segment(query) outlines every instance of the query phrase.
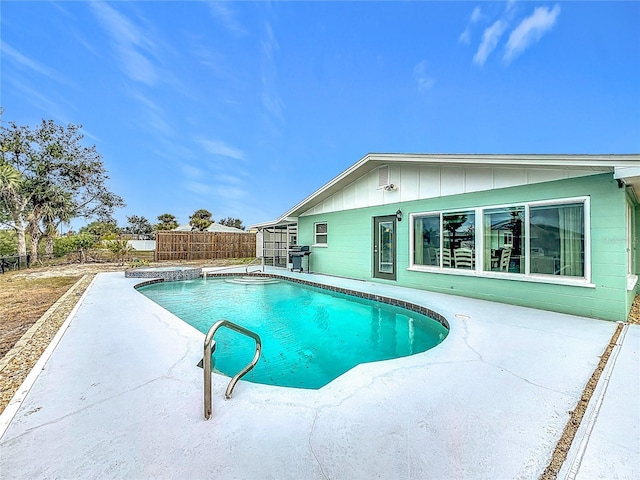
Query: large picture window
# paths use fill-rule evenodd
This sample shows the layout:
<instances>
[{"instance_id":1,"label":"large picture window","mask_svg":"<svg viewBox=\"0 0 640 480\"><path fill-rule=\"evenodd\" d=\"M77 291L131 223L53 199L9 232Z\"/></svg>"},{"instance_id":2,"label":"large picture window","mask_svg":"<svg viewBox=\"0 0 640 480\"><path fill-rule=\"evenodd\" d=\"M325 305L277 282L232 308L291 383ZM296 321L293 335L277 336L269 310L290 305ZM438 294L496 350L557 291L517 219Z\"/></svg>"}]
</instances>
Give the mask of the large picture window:
<instances>
[{"instance_id":1,"label":"large picture window","mask_svg":"<svg viewBox=\"0 0 640 480\"><path fill-rule=\"evenodd\" d=\"M413 255L411 268L469 270L471 275L500 275L505 274L538 277L540 282L545 277L588 280L588 197L577 199L558 200L554 202L536 202L444 212L436 212L412 215L412 230Z\"/></svg>"}]
</instances>

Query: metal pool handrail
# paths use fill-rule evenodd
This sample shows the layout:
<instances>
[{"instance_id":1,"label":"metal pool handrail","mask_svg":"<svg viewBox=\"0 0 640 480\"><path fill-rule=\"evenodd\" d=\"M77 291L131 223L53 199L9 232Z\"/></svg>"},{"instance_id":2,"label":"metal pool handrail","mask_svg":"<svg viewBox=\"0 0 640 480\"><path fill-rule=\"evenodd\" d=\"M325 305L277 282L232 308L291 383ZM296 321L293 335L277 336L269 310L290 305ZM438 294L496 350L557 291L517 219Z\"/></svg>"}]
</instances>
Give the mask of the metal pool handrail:
<instances>
[{"instance_id":1,"label":"metal pool handrail","mask_svg":"<svg viewBox=\"0 0 640 480\"><path fill-rule=\"evenodd\" d=\"M249 262L245 267L245 271L247 274L251 272L248 271L248 270L251 265L258 260L261 260L261 269L263 270L256 270L250 273L253 273L261 271L264 272L264 257L256 257L256 258Z\"/></svg>"},{"instance_id":2,"label":"metal pool handrail","mask_svg":"<svg viewBox=\"0 0 640 480\"><path fill-rule=\"evenodd\" d=\"M213 338L217 330L222 327L226 327L230 329L254 339L256 343L256 350L252 361L237 374L232 378L227 387L225 394L225 399L230 399L234 388L239 379L251 370L258 362L261 352L261 340L258 334L225 319L221 319L213 324L209 330L205 338L204 345L203 368L204 372L204 412L205 420L211 419L212 413L212 408L211 367L211 355L215 351L216 343Z\"/></svg>"}]
</instances>

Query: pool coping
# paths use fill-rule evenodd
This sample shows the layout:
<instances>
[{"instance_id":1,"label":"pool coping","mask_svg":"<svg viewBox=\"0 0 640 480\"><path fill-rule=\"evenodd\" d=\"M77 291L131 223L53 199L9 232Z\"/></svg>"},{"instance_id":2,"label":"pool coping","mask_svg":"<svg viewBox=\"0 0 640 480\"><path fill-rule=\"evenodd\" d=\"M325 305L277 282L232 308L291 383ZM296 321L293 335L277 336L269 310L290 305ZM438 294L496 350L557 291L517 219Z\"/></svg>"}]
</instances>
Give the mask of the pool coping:
<instances>
[{"instance_id":1,"label":"pool coping","mask_svg":"<svg viewBox=\"0 0 640 480\"><path fill-rule=\"evenodd\" d=\"M0 441L0 464L9 479L15 476L157 476L178 478L188 471L194 476L297 478L398 478L448 477L453 478L530 477L540 474L568 417L566 413L578 399L583 385L616 326L614 323L403 289L406 301L422 300L451 320L451 332L444 342L428 352L401 359L361 365L316 392L243 383L232 401L220 402L224 377L214 378L214 417L211 423L202 421L198 391L201 387L201 374L194 374L194 359L202 353L184 342L201 341L203 335L131 293L138 279L126 279L116 274L100 274L68 320L69 326L9 428ZM113 355L142 333L146 339L143 359L175 350L172 358L156 357L167 366L127 362L106 372L90 369L101 364L96 355ZM306 281L320 279L340 288L366 288L379 295L399 291L385 285L293 274ZM193 446L226 453L222 457L194 455ZM107 311L122 312L134 307L130 319ZM250 448L254 465L242 461ZM427 381L435 381L438 389L425 388ZM453 445L447 435L455 432L457 440ZM119 331L119 325L130 325L128 332ZM455 315L473 313L466 321ZM491 395L510 385L504 395ZM105 450L95 457L95 445ZM492 445L489 458L483 446ZM548 348L539 349L546 337ZM143 421L144 428L130 428ZM515 412L531 412L524 418ZM79 355L87 365L76 363Z\"/></svg>"},{"instance_id":2,"label":"pool coping","mask_svg":"<svg viewBox=\"0 0 640 480\"><path fill-rule=\"evenodd\" d=\"M210 273L203 273L200 278L246 277L255 277L272 278L322 289L337 293L348 295L405 309L417 313L421 314L439 322L445 328L450 329L449 321L441 314L429 308L419 304L382 295L369 293L364 291L351 288L340 287L301 278L292 277L274 273L257 273L247 274L240 272L231 272L227 273L219 272L214 272ZM153 278L155 279L143 282L135 286L136 289L148 285L156 283L160 283L165 280L161 278Z\"/></svg>"}]
</instances>

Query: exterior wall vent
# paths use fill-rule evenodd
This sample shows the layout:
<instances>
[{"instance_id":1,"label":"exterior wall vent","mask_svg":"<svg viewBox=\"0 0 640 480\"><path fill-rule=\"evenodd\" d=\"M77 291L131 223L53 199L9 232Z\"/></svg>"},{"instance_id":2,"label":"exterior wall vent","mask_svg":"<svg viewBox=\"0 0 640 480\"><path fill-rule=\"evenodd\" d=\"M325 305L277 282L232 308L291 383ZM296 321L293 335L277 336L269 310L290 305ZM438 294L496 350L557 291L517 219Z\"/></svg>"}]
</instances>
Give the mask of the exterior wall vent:
<instances>
[{"instance_id":1,"label":"exterior wall vent","mask_svg":"<svg viewBox=\"0 0 640 480\"><path fill-rule=\"evenodd\" d=\"M389 178L389 166L382 166L378 168L378 189L383 189L387 191L391 191L398 189L396 185L390 183Z\"/></svg>"},{"instance_id":2,"label":"exterior wall vent","mask_svg":"<svg viewBox=\"0 0 640 480\"><path fill-rule=\"evenodd\" d=\"M382 166L378 168L378 187L383 188L389 185L389 166Z\"/></svg>"}]
</instances>

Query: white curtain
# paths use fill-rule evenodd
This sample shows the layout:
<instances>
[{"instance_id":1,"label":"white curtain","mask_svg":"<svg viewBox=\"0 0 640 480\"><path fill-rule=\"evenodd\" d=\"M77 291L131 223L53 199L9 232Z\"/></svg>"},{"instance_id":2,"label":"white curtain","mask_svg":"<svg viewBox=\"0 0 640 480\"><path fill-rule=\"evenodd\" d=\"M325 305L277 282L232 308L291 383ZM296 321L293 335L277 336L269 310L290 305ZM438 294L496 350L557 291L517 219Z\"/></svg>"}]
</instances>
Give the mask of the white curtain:
<instances>
[{"instance_id":1,"label":"white curtain","mask_svg":"<svg viewBox=\"0 0 640 480\"><path fill-rule=\"evenodd\" d=\"M584 224L583 205L577 205L573 206L564 206L559 209L560 262L560 267L556 274L570 276L584 276L583 254L584 244L583 240L584 236Z\"/></svg>"}]
</instances>

